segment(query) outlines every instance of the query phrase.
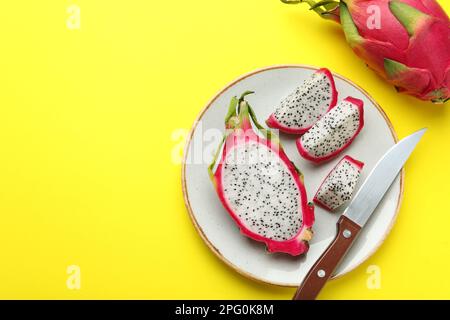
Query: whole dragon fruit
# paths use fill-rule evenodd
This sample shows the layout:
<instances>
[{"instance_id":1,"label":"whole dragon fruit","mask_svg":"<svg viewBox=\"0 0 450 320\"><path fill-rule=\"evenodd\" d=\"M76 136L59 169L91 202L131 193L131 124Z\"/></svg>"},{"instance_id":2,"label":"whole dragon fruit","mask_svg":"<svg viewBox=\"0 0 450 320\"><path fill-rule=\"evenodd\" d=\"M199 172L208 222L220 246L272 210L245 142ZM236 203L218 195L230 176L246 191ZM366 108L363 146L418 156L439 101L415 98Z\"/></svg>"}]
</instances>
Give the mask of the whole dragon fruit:
<instances>
[{"instance_id":1,"label":"whole dragon fruit","mask_svg":"<svg viewBox=\"0 0 450 320\"><path fill-rule=\"evenodd\" d=\"M423 100L430 100L436 103L443 103L450 99L450 20L446 13L435 0L342 0L338 1L328 0L319 1L313 0L280 0L285 3L292 4L305 2L309 4L312 10L324 18L333 20L341 23L347 40L354 52L382 77L394 85L398 91L411 95Z\"/></svg>"}]
</instances>

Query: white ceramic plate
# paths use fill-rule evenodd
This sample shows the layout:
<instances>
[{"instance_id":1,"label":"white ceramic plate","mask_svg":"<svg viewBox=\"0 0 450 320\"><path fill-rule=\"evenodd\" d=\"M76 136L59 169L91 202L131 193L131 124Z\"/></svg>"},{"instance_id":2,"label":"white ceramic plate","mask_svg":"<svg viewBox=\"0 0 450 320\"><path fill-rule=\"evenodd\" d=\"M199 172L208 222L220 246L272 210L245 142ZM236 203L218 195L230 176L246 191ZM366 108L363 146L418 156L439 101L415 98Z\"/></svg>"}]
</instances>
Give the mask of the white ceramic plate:
<instances>
[{"instance_id":1,"label":"white ceramic plate","mask_svg":"<svg viewBox=\"0 0 450 320\"><path fill-rule=\"evenodd\" d=\"M221 204L209 178L207 168L219 143L217 135L224 130L224 119L231 96L238 96L246 90L252 90L256 93L246 97L262 124L277 104L307 77L314 72L315 68L305 66L291 65L270 67L250 73L233 82L215 96L202 112L193 127L187 142L184 158L182 179L185 202L193 222L200 235L215 254L228 265L245 276L271 284L286 286L298 286L310 268L334 238L336 230L336 222L342 211L332 214L316 206L316 221L313 228L315 233L307 255L302 257L292 257L285 254L270 254L266 253L264 244L249 239L241 235L237 227ZM347 154L365 163L358 188L384 153L397 142L397 137L387 116L371 97L363 90L344 77L334 74L340 100L350 95L363 100L365 104L365 126L352 145L342 154L332 161L322 165L314 165L301 158L296 149L294 136L281 135L281 141L287 154L303 173L308 194L308 200L312 199L322 180L343 156ZM334 277L347 273L365 261L381 245L394 223L401 201L403 190L403 172L397 178L350 251L336 271Z\"/></svg>"}]
</instances>

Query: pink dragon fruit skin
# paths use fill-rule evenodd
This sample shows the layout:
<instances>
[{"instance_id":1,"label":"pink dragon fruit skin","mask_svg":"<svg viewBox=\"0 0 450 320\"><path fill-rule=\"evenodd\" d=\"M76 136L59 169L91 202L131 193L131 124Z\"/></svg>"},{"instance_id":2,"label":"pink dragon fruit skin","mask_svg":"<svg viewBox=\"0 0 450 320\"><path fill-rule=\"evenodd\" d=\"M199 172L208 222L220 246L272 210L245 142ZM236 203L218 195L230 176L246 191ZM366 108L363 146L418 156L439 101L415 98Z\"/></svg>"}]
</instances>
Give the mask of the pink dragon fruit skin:
<instances>
[{"instance_id":1,"label":"pink dragon fruit skin","mask_svg":"<svg viewBox=\"0 0 450 320\"><path fill-rule=\"evenodd\" d=\"M423 100L430 100L437 103L442 103L450 99L450 20L446 13L435 0L359 0L321 1L309 0L299 1L281 0L286 3L295 3L306 2L322 17L340 22L343 28L347 41L357 55L382 77L394 85L398 91L411 95ZM379 9L379 27L373 27L368 21L373 13L374 6Z\"/></svg>"}]
</instances>

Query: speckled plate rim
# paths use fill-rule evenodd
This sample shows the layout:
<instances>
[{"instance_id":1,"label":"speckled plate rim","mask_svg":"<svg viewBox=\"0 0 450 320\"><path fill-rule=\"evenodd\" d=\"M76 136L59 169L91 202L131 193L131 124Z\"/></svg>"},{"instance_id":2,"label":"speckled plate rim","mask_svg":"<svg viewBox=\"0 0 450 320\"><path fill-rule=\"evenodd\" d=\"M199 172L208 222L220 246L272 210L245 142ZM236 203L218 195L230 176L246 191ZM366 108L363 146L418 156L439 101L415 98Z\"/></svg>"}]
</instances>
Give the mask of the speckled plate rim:
<instances>
[{"instance_id":1,"label":"speckled plate rim","mask_svg":"<svg viewBox=\"0 0 450 320\"><path fill-rule=\"evenodd\" d=\"M183 198L191 220L195 228L203 240L210 249L221 261L240 274L248 278L262 283L285 287L298 287L298 284L293 283L289 284L270 281L255 276L236 266L222 255L222 253L209 241L195 217L190 202L186 182L186 159L193 134L199 122L202 118L204 114L211 106L226 90L245 79L259 73L275 69L296 68L314 70L320 69L311 65L293 64L276 65L260 68L245 74L232 81L217 93L215 95L200 112L188 134L184 150L182 165L181 179L182 185ZM386 231L380 239L376 246L364 256L359 263L338 275L333 275L331 279L337 279L352 271L362 264L376 252L384 242L391 231L397 219L403 199L404 191L405 169L402 169L400 177L400 190L395 213L392 218ZM372 102L384 119L396 144L398 141L398 136L390 120L385 112L379 104L362 88L347 78L332 71L333 76L341 79L359 90L366 98Z\"/></svg>"}]
</instances>

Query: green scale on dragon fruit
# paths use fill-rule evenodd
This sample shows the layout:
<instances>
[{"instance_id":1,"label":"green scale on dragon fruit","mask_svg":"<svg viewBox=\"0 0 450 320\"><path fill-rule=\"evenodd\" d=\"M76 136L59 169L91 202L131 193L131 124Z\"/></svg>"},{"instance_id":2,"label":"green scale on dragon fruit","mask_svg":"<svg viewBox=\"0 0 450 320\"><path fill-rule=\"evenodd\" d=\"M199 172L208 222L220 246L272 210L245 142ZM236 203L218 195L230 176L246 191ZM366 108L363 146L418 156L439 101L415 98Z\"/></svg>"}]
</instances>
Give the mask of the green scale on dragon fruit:
<instances>
[{"instance_id":1,"label":"green scale on dragon fruit","mask_svg":"<svg viewBox=\"0 0 450 320\"><path fill-rule=\"evenodd\" d=\"M318 121L302 136L296 141L297 147L302 157L312 162L319 163L329 160L335 157L349 146L360 132L364 125L364 105L363 101L352 97L347 97L335 107L326 114Z\"/></svg>"},{"instance_id":2,"label":"green scale on dragon fruit","mask_svg":"<svg viewBox=\"0 0 450 320\"><path fill-rule=\"evenodd\" d=\"M266 121L267 125L272 128L278 129L283 132L293 134L303 134L318 120L332 108L336 105L338 94L335 85L334 79L331 73L328 69L323 68L315 72L290 94L282 100L280 104Z\"/></svg>"},{"instance_id":3,"label":"green scale on dragon fruit","mask_svg":"<svg viewBox=\"0 0 450 320\"><path fill-rule=\"evenodd\" d=\"M265 243L268 252L281 252L296 256L307 252L309 246L308 242L312 236L312 226L314 222L314 208L312 204L307 202L307 195L301 173L289 159L281 147L278 137L270 131L263 128L258 122L252 109L244 98L252 92L246 92L238 100L235 96L231 101L228 113L225 120L226 134L213 162L209 168L209 173L221 203L240 229L242 234L254 240Z\"/></svg>"}]
</instances>

